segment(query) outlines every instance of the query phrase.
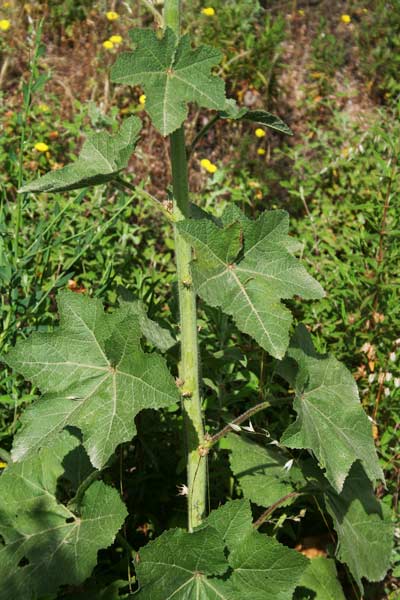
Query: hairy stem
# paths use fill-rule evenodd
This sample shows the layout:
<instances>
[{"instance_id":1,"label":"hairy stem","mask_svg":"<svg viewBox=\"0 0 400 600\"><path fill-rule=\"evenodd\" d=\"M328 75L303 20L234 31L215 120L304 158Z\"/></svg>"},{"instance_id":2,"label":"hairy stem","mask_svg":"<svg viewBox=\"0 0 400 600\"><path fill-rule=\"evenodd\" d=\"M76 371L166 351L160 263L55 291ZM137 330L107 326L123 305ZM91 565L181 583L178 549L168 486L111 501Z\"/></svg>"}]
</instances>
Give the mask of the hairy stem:
<instances>
[{"instance_id":1,"label":"hairy stem","mask_svg":"<svg viewBox=\"0 0 400 600\"><path fill-rule=\"evenodd\" d=\"M196 296L192 285L191 262L192 254L191 247L180 235L175 226L175 250L177 270L180 316L181 342L181 358L179 368L179 375L182 382L182 400L187 450L188 526L190 532L200 524L205 514L206 500L206 459L198 454L197 448L204 443L203 415L201 405L198 348L198 339L196 309ZM190 208L187 160L184 131L182 127L170 135L171 160L174 202L173 214L178 221L190 216ZM180 0L166 0L164 4L164 25L172 28L178 38L180 30Z\"/></svg>"},{"instance_id":2,"label":"hairy stem","mask_svg":"<svg viewBox=\"0 0 400 600\"><path fill-rule=\"evenodd\" d=\"M253 523L253 528L258 529L269 517L279 506L287 501L287 500L303 495L301 492L291 492L281 498L264 511L260 517Z\"/></svg>"},{"instance_id":3,"label":"hairy stem","mask_svg":"<svg viewBox=\"0 0 400 600\"><path fill-rule=\"evenodd\" d=\"M210 437L206 438L203 444L199 446L198 451L200 455L206 455L211 447L217 443L220 439L229 433L233 430L235 430L235 426L238 426L245 421L255 414L269 407L271 405L267 400L254 406L247 410L246 412L239 416L214 435Z\"/></svg>"}]
</instances>

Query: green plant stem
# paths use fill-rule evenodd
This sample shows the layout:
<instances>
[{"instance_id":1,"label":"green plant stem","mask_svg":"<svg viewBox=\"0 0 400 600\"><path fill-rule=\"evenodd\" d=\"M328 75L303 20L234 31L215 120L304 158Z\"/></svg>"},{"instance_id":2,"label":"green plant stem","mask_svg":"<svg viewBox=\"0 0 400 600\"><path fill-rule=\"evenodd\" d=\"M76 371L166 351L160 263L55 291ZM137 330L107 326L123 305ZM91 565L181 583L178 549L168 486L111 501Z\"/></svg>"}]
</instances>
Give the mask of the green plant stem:
<instances>
[{"instance_id":1,"label":"green plant stem","mask_svg":"<svg viewBox=\"0 0 400 600\"><path fill-rule=\"evenodd\" d=\"M198 448L204 441L204 433L200 391L197 320L196 311L196 297L192 282L191 265L192 253L190 245L182 238L175 227L174 235L179 297L181 339L181 358L179 368L179 375L182 382L182 402L187 450L188 526L190 532L200 524L205 514L207 481L206 468L206 459L198 454ZM170 135L171 160L174 202L174 215L177 221L190 217L190 209L187 160L184 131L182 127ZM179 38L180 8L180 0L166 0L164 6L164 20L165 26L171 27Z\"/></svg>"},{"instance_id":2,"label":"green plant stem","mask_svg":"<svg viewBox=\"0 0 400 600\"><path fill-rule=\"evenodd\" d=\"M232 431L237 426L248 419L255 414L269 407L271 405L267 400L254 406L228 424L221 430L213 436L206 438L203 444L199 446L198 451L200 455L204 455L208 453L209 449L219 441L223 437Z\"/></svg>"}]
</instances>

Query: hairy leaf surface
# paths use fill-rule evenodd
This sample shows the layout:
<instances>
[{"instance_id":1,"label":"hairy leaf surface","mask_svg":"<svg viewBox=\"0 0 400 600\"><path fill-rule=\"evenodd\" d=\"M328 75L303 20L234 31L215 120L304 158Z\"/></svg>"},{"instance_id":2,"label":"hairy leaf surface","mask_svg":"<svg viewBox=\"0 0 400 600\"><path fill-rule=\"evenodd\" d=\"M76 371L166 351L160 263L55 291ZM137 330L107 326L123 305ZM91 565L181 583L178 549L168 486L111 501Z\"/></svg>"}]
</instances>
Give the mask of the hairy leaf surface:
<instances>
[{"instance_id":1,"label":"hairy leaf surface","mask_svg":"<svg viewBox=\"0 0 400 600\"><path fill-rule=\"evenodd\" d=\"M83 145L79 158L75 162L57 170L51 171L34 181L22 187L18 192L61 192L105 183L115 178L121 170L127 167L129 159L137 143L141 126L140 118L133 116L124 121L118 134L112 135L104 131L89 134Z\"/></svg>"},{"instance_id":2,"label":"hairy leaf surface","mask_svg":"<svg viewBox=\"0 0 400 600\"><path fill-rule=\"evenodd\" d=\"M294 600L345 600L343 590L337 576L335 561L321 556L310 560L309 564L302 576L295 594Z\"/></svg>"},{"instance_id":3,"label":"hairy leaf surface","mask_svg":"<svg viewBox=\"0 0 400 600\"><path fill-rule=\"evenodd\" d=\"M146 109L155 127L165 136L179 128L188 115L187 102L195 102L198 106L213 109L223 109L226 103L224 81L211 73L211 69L220 62L222 55L218 50L207 46L201 46L196 49L191 49L189 35L183 35L178 42L173 31L168 27L161 40L154 31L149 29L135 29L128 34L136 47L135 51L121 54L111 70L111 78L114 82L142 86L146 95Z\"/></svg>"},{"instance_id":4,"label":"hairy leaf surface","mask_svg":"<svg viewBox=\"0 0 400 600\"><path fill-rule=\"evenodd\" d=\"M371 480L383 478L372 436L371 425L360 403L356 384L351 374L344 365L331 356L320 355L314 350L310 335L302 324L296 331L287 354L289 361L294 360L297 366L290 383L294 385L296 393L294 407L298 415L297 420L287 428L280 441L290 448L307 448L316 456L321 467L325 469L327 478L335 489L340 492L351 467L355 461L360 460ZM289 365L282 367L288 372Z\"/></svg>"},{"instance_id":5,"label":"hairy leaf surface","mask_svg":"<svg viewBox=\"0 0 400 600\"><path fill-rule=\"evenodd\" d=\"M140 343L141 333L137 315L133 314L129 304L109 314L104 313L101 301L70 292L59 293L60 326L52 333L36 333L26 340L20 341L5 357L6 362L38 387L44 395L25 412L22 421L24 426L17 436L13 450L13 458L18 461L41 447L51 445L62 429L69 425L78 427L82 431L84 445L95 468L102 468L119 444L132 438L136 432L134 416L144 408L158 408L174 404L180 397L174 381L167 368L165 361L155 353L147 354L142 351Z\"/></svg>"},{"instance_id":6,"label":"hairy leaf surface","mask_svg":"<svg viewBox=\"0 0 400 600\"><path fill-rule=\"evenodd\" d=\"M127 512L116 490L96 480L85 492L78 515L57 500L57 481L64 473L63 458L76 448L79 441L66 431L61 434L51 449L44 449L34 456L21 463L16 463L8 467L0 478L1 505L0 510L0 532L5 544L0 547L0 600L23 600L40 598L47 594L56 592L61 584L77 585L87 578L96 564L98 550L107 547L112 543L126 516Z\"/></svg>"},{"instance_id":7,"label":"hairy leaf surface","mask_svg":"<svg viewBox=\"0 0 400 600\"><path fill-rule=\"evenodd\" d=\"M248 500L234 500L212 512L202 525L192 534L179 530L167 531L140 551L137 573L141 587L138 595L146 599L156 600L200 598L206 600L290 600L294 589L308 563L307 559L300 554L282 545L272 538L254 531L250 506Z\"/></svg>"},{"instance_id":8,"label":"hairy leaf surface","mask_svg":"<svg viewBox=\"0 0 400 600\"><path fill-rule=\"evenodd\" d=\"M214 528L207 527L193 533L188 533L179 529L169 530L140 550L138 563L136 569L141 588L139 594L143 599L164 600L171 598L178 600L193 598L213 599L218 597L213 590L212 576L221 575L227 571L228 565L224 553L225 544L222 538Z\"/></svg>"},{"instance_id":9,"label":"hairy leaf surface","mask_svg":"<svg viewBox=\"0 0 400 600\"><path fill-rule=\"evenodd\" d=\"M293 248L288 232L288 214L284 211L265 212L254 222L228 208L222 219L226 227L221 228L209 220L185 220L178 224L179 231L195 250L195 259L193 263L193 274L195 287L199 295L211 306L219 306L225 312L233 317L239 329L255 338L258 343L276 358L282 358L287 348L289 341L288 331L292 318L290 311L280 301L297 295L307 298L320 298L323 294L322 288L307 272L296 257L292 255Z\"/></svg>"},{"instance_id":10,"label":"hairy leaf surface","mask_svg":"<svg viewBox=\"0 0 400 600\"><path fill-rule=\"evenodd\" d=\"M259 505L267 507L294 490L292 475L294 471L298 471L297 467L292 467L289 473L284 467L288 460L288 456L283 453L280 449L273 445L263 446L247 439L241 435L229 434L223 446L231 451L229 457L231 468L239 483L245 497Z\"/></svg>"}]
</instances>

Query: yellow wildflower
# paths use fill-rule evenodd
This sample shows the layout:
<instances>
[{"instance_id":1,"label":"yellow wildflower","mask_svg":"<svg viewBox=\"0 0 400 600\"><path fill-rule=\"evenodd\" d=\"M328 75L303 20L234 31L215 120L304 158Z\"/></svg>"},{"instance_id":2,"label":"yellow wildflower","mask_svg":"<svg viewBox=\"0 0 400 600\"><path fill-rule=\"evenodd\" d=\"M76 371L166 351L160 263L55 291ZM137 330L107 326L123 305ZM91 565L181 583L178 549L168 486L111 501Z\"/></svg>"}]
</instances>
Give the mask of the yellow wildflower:
<instances>
[{"instance_id":1,"label":"yellow wildflower","mask_svg":"<svg viewBox=\"0 0 400 600\"><path fill-rule=\"evenodd\" d=\"M112 43L117 45L120 44L123 40L122 36L118 35L112 35L111 37L110 35L109 41L113 42Z\"/></svg>"},{"instance_id":2,"label":"yellow wildflower","mask_svg":"<svg viewBox=\"0 0 400 600\"><path fill-rule=\"evenodd\" d=\"M206 7L201 10L201 13L206 16L214 16L215 14L215 9L212 7Z\"/></svg>"},{"instance_id":3,"label":"yellow wildflower","mask_svg":"<svg viewBox=\"0 0 400 600\"><path fill-rule=\"evenodd\" d=\"M265 155L266 154L266 150L263 148L258 148L257 150L257 154L261 156Z\"/></svg>"},{"instance_id":4,"label":"yellow wildflower","mask_svg":"<svg viewBox=\"0 0 400 600\"><path fill-rule=\"evenodd\" d=\"M7 463L3 461L0 461L0 469L3 469L7 467Z\"/></svg>"},{"instance_id":5,"label":"yellow wildflower","mask_svg":"<svg viewBox=\"0 0 400 600\"><path fill-rule=\"evenodd\" d=\"M107 40L102 43L103 47L108 50L111 50L114 46L113 42L111 40Z\"/></svg>"},{"instance_id":6,"label":"yellow wildflower","mask_svg":"<svg viewBox=\"0 0 400 600\"><path fill-rule=\"evenodd\" d=\"M3 19L1 20L0 21L0 30L2 31L6 31L10 29L11 24L9 20L7 19Z\"/></svg>"},{"instance_id":7,"label":"yellow wildflower","mask_svg":"<svg viewBox=\"0 0 400 600\"><path fill-rule=\"evenodd\" d=\"M110 21L114 21L118 19L119 18L119 14L117 12L113 11L108 11L106 14L106 18Z\"/></svg>"},{"instance_id":8,"label":"yellow wildflower","mask_svg":"<svg viewBox=\"0 0 400 600\"><path fill-rule=\"evenodd\" d=\"M341 21L346 24L349 24L351 22L351 18L350 15L346 14L342 14L341 17Z\"/></svg>"},{"instance_id":9,"label":"yellow wildflower","mask_svg":"<svg viewBox=\"0 0 400 600\"><path fill-rule=\"evenodd\" d=\"M41 103L38 105L38 109L42 112L47 113L45 112L49 112L50 108L49 107L46 103Z\"/></svg>"},{"instance_id":10,"label":"yellow wildflower","mask_svg":"<svg viewBox=\"0 0 400 600\"><path fill-rule=\"evenodd\" d=\"M212 174L216 172L217 170L217 166L214 164L208 159L202 159L200 162L202 168L206 170L207 172Z\"/></svg>"},{"instance_id":11,"label":"yellow wildflower","mask_svg":"<svg viewBox=\"0 0 400 600\"><path fill-rule=\"evenodd\" d=\"M10 2L6 1L7 2L3 2L3 8L9 8L10 6Z\"/></svg>"},{"instance_id":12,"label":"yellow wildflower","mask_svg":"<svg viewBox=\"0 0 400 600\"><path fill-rule=\"evenodd\" d=\"M255 131L255 133L256 137L260 138L265 137L266 133L265 133L264 129L260 128L257 128Z\"/></svg>"},{"instance_id":13,"label":"yellow wildflower","mask_svg":"<svg viewBox=\"0 0 400 600\"><path fill-rule=\"evenodd\" d=\"M145 94L141 94L139 98L139 104L143 106L145 105L146 100L146 96Z\"/></svg>"},{"instance_id":14,"label":"yellow wildflower","mask_svg":"<svg viewBox=\"0 0 400 600\"><path fill-rule=\"evenodd\" d=\"M301 10L298 10L298 15L302 17L305 15L305 11L303 9L299 9Z\"/></svg>"},{"instance_id":15,"label":"yellow wildflower","mask_svg":"<svg viewBox=\"0 0 400 600\"><path fill-rule=\"evenodd\" d=\"M46 152L49 150L49 146L45 143L43 142L39 142L35 144L34 148L39 152Z\"/></svg>"}]
</instances>

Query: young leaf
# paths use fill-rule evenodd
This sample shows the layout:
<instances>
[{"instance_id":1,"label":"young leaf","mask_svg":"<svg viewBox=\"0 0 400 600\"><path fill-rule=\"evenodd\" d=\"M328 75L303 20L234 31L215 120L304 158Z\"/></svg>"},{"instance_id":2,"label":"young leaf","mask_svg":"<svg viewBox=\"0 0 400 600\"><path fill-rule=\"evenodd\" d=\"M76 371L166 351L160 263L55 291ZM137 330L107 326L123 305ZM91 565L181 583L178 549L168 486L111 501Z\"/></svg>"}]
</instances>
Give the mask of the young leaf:
<instances>
[{"instance_id":1,"label":"young leaf","mask_svg":"<svg viewBox=\"0 0 400 600\"><path fill-rule=\"evenodd\" d=\"M327 510L331 516L338 535L338 541L337 558L348 565L354 578L362 591L362 578L364 577L370 581L381 581L385 576L390 566L393 541L393 526L390 519L390 510L377 499L372 486L364 470L358 461L352 468L341 493L337 494L333 488L329 486L325 488L325 498Z\"/></svg>"},{"instance_id":2,"label":"young leaf","mask_svg":"<svg viewBox=\"0 0 400 600\"><path fill-rule=\"evenodd\" d=\"M55 593L61 584L77 585L87 578L96 564L98 550L111 545L127 514L126 510L116 490L96 480L88 489L83 498L78 516L57 500L57 481L64 474L63 459L80 442L66 431L59 435L52 449L44 449L26 461L9 466L0 478L0 494L2 499L0 511L0 533L5 543L0 548L0 600L23 600L41 598L46 594Z\"/></svg>"},{"instance_id":3,"label":"young leaf","mask_svg":"<svg viewBox=\"0 0 400 600\"><path fill-rule=\"evenodd\" d=\"M221 118L225 119L240 120L245 120L259 124L284 134L293 135L293 133L289 127L278 117L264 110L251 110L246 107L238 107L235 101L231 99L226 101L225 109L219 113Z\"/></svg>"},{"instance_id":4,"label":"young leaf","mask_svg":"<svg viewBox=\"0 0 400 600\"><path fill-rule=\"evenodd\" d=\"M360 460L371 480L384 478L375 449L371 431L371 425L359 401L357 387L351 374L344 365L331 356L320 355L314 349L310 335L304 326L300 325L294 335L287 353L288 360L295 360L297 368L290 383L295 386L296 396L293 406L298 415L297 420L287 428L280 441L288 447L309 449L316 457L321 467L326 470L326 476L334 488L340 492L351 467L355 461Z\"/></svg>"},{"instance_id":5,"label":"young leaf","mask_svg":"<svg viewBox=\"0 0 400 600\"><path fill-rule=\"evenodd\" d=\"M335 561L321 556L312 559L300 580L294 596L294 600L345 600L343 590L337 576Z\"/></svg>"},{"instance_id":6,"label":"young leaf","mask_svg":"<svg viewBox=\"0 0 400 600\"><path fill-rule=\"evenodd\" d=\"M168 598L173 598L177 600L185 600L190 598L215 599L219 597L214 594L213 576L225 574L229 566L224 554L225 543L216 530L210 527L205 527L191 534L179 529L169 530L140 550L139 561L136 566L136 570L140 585L139 597L144 599L161 600Z\"/></svg>"},{"instance_id":7,"label":"young leaf","mask_svg":"<svg viewBox=\"0 0 400 600\"><path fill-rule=\"evenodd\" d=\"M111 71L111 78L114 82L142 86L146 95L146 109L155 127L165 136L178 129L188 115L187 102L196 102L198 106L217 110L224 108L226 100L223 80L211 74L211 69L220 62L222 55L218 50L207 46L191 49L189 35L184 35L178 42L173 31L168 27L160 40L153 30L146 29L142 30L138 29L132 30L129 35L136 48L134 52L124 53L118 58Z\"/></svg>"},{"instance_id":8,"label":"young leaf","mask_svg":"<svg viewBox=\"0 0 400 600\"><path fill-rule=\"evenodd\" d=\"M58 192L76 189L105 183L115 178L121 170L127 167L129 159L137 143L142 121L138 117L132 116L124 121L119 132L114 136L104 131L89 134L83 146L79 157L75 162L55 171L50 171L38 179L22 187L18 192Z\"/></svg>"},{"instance_id":9,"label":"young leaf","mask_svg":"<svg viewBox=\"0 0 400 600\"><path fill-rule=\"evenodd\" d=\"M229 210L222 218L227 226L223 228L208 220L182 220L177 226L181 234L195 248L195 259L193 263L194 284L198 293L209 305L221 307L225 313L232 315L239 329L255 338L258 343L276 358L282 358L287 348L289 341L288 331L292 318L290 311L282 304L281 299L291 298L297 294L305 298L322 298L323 291L320 285L309 275L301 264L291 253L290 239L288 235L288 214L284 211L265 212L254 222L242 216L232 223L232 214Z\"/></svg>"},{"instance_id":10,"label":"young leaf","mask_svg":"<svg viewBox=\"0 0 400 600\"><path fill-rule=\"evenodd\" d=\"M229 457L231 468L239 483L245 497L260 506L268 507L294 490L292 478L293 471L299 472L297 467L292 467L291 472L287 472L284 467L288 458L280 449L273 445L263 446L251 441L242 436L230 434L225 441L224 447L231 450Z\"/></svg>"},{"instance_id":11,"label":"young leaf","mask_svg":"<svg viewBox=\"0 0 400 600\"><path fill-rule=\"evenodd\" d=\"M77 427L82 431L83 443L95 468L102 468L119 444L132 439L136 431L134 420L135 415L144 408L158 408L174 404L180 397L174 381L167 368L165 361L156 354L144 354L140 345L141 334L137 316L133 315L129 308L123 307L110 314L105 314L100 301L70 292L61 292L58 298L60 314L60 327L53 333L35 333L29 339L21 341L5 356L5 361L41 389L45 395L25 411L22 421L24 426L16 438L13 451L13 460L20 460L40 448L51 445L62 429L69 425Z\"/></svg>"}]
</instances>

